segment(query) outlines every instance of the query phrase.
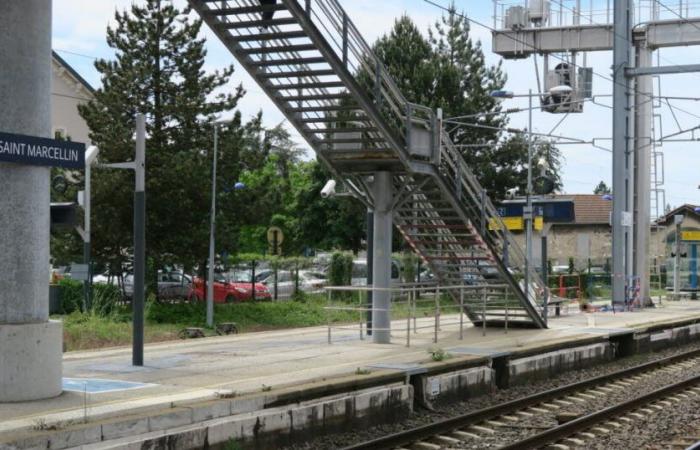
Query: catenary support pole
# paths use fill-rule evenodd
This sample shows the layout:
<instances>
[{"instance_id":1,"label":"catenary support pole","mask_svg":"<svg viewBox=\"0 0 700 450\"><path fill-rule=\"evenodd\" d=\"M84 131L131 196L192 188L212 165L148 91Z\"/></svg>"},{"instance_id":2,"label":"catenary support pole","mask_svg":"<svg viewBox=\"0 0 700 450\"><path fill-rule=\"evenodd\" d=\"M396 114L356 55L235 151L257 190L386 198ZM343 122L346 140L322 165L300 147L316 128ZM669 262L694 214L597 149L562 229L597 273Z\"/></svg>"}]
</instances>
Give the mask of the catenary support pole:
<instances>
[{"instance_id":1,"label":"catenary support pole","mask_svg":"<svg viewBox=\"0 0 700 450\"><path fill-rule=\"evenodd\" d=\"M218 124L214 124L213 160L212 165L211 198L210 221L209 256L208 261L208 272L206 290L206 323L208 327L213 327L214 317L214 276L215 254L216 198L216 187L218 148Z\"/></svg>"},{"instance_id":2,"label":"catenary support pole","mask_svg":"<svg viewBox=\"0 0 700 450\"><path fill-rule=\"evenodd\" d=\"M0 162L0 276L0 402L37 400L61 394L62 322L49 320L48 301L49 275L50 171L48 167L30 166ZM42 137L50 137L51 129L51 0L7 0L2 2L0 17L0 94L4 107L0 108L0 131Z\"/></svg>"},{"instance_id":3,"label":"catenary support pole","mask_svg":"<svg viewBox=\"0 0 700 450\"><path fill-rule=\"evenodd\" d=\"M633 274L639 276L640 290L639 296L642 305L652 305L650 294L649 246L651 219L651 201L650 197L651 187L651 168L652 138L651 132L652 120L652 105L653 85L651 76L639 76L635 78L634 119L634 156L635 168L634 175L635 189L633 245L634 264ZM635 49L636 68L648 67L652 66L652 51L646 47L646 42L637 42Z\"/></svg>"},{"instance_id":4,"label":"catenary support pole","mask_svg":"<svg viewBox=\"0 0 700 450\"><path fill-rule=\"evenodd\" d=\"M368 208L366 217L367 221L367 285L372 287L373 281L373 255L374 215L373 210ZM367 290L367 296L366 303L368 311L367 312L367 334L372 336L372 314L373 294L372 290Z\"/></svg>"},{"instance_id":5,"label":"catenary support pole","mask_svg":"<svg viewBox=\"0 0 700 450\"><path fill-rule=\"evenodd\" d=\"M144 366L144 315L145 293L145 203L145 141L146 137L145 118L144 114L137 114L136 119L136 137L135 166L134 221L134 281L132 305L133 309L133 337L132 362L134 366Z\"/></svg>"},{"instance_id":6,"label":"catenary support pole","mask_svg":"<svg viewBox=\"0 0 700 450\"><path fill-rule=\"evenodd\" d=\"M391 294L388 290L391 285L391 261L393 217L391 208L393 199L393 191L392 176L390 172L376 172L372 186L374 200L373 237L373 286L384 290L374 291L373 296L373 343L390 343L390 320Z\"/></svg>"},{"instance_id":7,"label":"catenary support pole","mask_svg":"<svg viewBox=\"0 0 700 450\"><path fill-rule=\"evenodd\" d=\"M625 302L626 250L626 227L623 218L628 212L628 187L629 178L628 155L629 99L629 81L625 74L625 70L630 64L631 21L630 0L615 0L614 5L613 71L613 202L612 227L612 257L613 261L612 288L613 302L620 304Z\"/></svg>"}]
</instances>

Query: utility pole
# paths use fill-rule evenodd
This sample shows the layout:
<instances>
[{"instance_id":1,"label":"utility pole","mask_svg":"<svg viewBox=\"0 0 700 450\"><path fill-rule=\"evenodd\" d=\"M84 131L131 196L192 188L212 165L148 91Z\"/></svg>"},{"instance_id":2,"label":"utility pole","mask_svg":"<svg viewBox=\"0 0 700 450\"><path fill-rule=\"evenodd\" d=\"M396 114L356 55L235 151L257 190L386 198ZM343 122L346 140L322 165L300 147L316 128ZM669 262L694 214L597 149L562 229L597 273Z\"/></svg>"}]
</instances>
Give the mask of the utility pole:
<instances>
[{"instance_id":1,"label":"utility pole","mask_svg":"<svg viewBox=\"0 0 700 450\"><path fill-rule=\"evenodd\" d=\"M612 232L612 257L613 261L612 290L613 303L625 303L626 253L626 240L628 231L629 215L628 194L630 187L628 157L629 101L629 79L626 75L625 69L630 66L631 30L631 21L630 0L614 0L613 56L613 197Z\"/></svg>"},{"instance_id":2,"label":"utility pole","mask_svg":"<svg viewBox=\"0 0 700 450\"><path fill-rule=\"evenodd\" d=\"M681 272L680 270L681 258L681 236L682 234L681 229L684 216L682 215L674 215L675 235L675 241L674 270L673 274L674 278L674 299L679 301L680 297Z\"/></svg>"}]
</instances>

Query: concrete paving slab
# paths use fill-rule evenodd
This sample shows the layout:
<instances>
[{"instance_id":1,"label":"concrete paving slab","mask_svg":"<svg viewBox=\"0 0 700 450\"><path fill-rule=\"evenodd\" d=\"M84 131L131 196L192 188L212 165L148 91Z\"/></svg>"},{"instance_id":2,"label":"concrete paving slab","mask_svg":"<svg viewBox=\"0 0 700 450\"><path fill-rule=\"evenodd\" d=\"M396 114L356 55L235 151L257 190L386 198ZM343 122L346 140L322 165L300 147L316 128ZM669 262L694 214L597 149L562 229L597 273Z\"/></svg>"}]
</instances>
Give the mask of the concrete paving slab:
<instances>
[{"instance_id":1,"label":"concrete paving slab","mask_svg":"<svg viewBox=\"0 0 700 450\"><path fill-rule=\"evenodd\" d=\"M360 340L358 330L332 330L332 344L327 343L328 330L326 326L233 335L146 345L144 368L135 368L130 365L131 355L130 347L66 353L63 358L64 376L71 378L95 378L148 384L140 389L87 394L67 391L55 399L33 402L0 404L0 433L31 428L39 422L45 423L82 419L86 414L90 420L127 415L163 407L219 399L222 392L260 396L283 389L310 383L323 383L346 376L354 376L357 367L372 367L371 371L413 370L433 363L427 350L439 347L466 358L483 359L483 357L536 349L559 343L571 343L599 336L684 320L700 319L700 301L667 302L657 308L632 312L608 312L580 313L572 305L569 315L550 318L550 329L540 330L510 328L506 334L503 329L487 329L484 336L481 328L465 325L463 339L459 339L458 315L443 317L437 344L433 342L433 321L430 317L418 319L419 332L411 334L411 347L405 347L405 320L395 321L391 344L376 345L367 339Z\"/></svg>"}]
</instances>

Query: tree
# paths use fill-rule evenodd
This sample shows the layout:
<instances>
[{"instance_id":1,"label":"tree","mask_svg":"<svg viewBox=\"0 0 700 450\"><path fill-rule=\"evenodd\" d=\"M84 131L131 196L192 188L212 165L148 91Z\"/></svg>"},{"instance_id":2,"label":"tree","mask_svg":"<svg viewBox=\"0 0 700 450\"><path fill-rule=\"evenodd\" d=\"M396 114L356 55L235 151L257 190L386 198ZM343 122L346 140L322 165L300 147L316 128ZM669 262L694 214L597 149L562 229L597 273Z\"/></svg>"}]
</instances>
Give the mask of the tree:
<instances>
[{"instance_id":1,"label":"tree","mask_svg":"<svg viewBox=\"0 0 700 450\"><path fill-rule=\"evenodd\" d=\"M240 86L232 93L217 93L229 80L233 67L211 73L204 73L205 41L198 37L202 22L188 17L189 9L179 10L169 0L148 0L123 12L115 11L115 25L107 28L107 43L115 52L115 61L99 60L94 65L101 75L102 85L95 93L95 100L78 108L90 129L90 138L100 149L102 162L121 162L133 159L135 113L145 113L147 120L146 194L147 198L147 253L153 271L168 263L179 262L190 268L206 256L210 194L212 123L221 113L233 110L244 92ZM113 270L118 273L129 258L131 243L133 174L118 170L95 170L93 189L93 241L96 257L114 264ZM222 165L235 164L238 155L230 149L245 145L260 127L258 122L243 127L239 113L235 114L230 124L223 126L220 135Z\"/></svg>"},{"instance_id":2,"label":"tree","mask_svg":"<svg viewBox=\"0 0 700 450\"><path fill-rule=\"evenodd\" d=\"M612 193L611 187L610 189L605 182L601 180L598 184L594 189L593 193L597 195L610 194Z\"/></svg>"},{"instance_id":3,"label":"tree","mask_svg":"<svg viewBox=\"0 0 700 450\"><path fill-rule=\"evenodd\" d=\"M397 19L391 32L378 40L374 45L374 51L380 58L408 101L442 109L445 117L473 116L458 121L460 126L449 126L452 141L460 148L462 155L491 197L499 199L504 197L506 189L526 185L527 140L518 134L503 139L501 130L507 125L507 120L500 112L500 105L489 93L494 90L502 89L507 79L500 65L488 66L480 43L471 39L469 21L452 6L448 13L430 29L428 38L423 37L411 19L405 15ZM538 140L539 153L548 159L558 188L562 185L558 173L561 166L561 153L548 141Z\"/></svg>"}]
</instances>

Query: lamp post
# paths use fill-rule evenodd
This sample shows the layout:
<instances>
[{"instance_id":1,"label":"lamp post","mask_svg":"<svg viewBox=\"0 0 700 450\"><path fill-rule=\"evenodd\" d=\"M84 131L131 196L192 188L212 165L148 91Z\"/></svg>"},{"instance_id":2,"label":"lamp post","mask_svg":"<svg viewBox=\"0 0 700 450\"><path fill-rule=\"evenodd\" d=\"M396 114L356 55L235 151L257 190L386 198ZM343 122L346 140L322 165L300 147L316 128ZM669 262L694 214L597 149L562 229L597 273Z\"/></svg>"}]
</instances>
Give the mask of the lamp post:
<instances>
[{"instance_id":1,"label":"lamp post","mask_svg":"<svg viewBox=\"0 0 700 450\"><path fill-rule=\"evenodd\" d=\"M210 231L208 269L206 296L206 323L208 327L213 327L214 311L214 276L215 254L215 237L216 199L216 185L217 171L218 149L218 133L219 125L229 122L214 122L214 133L213 152L211 192ZM235 182L233 189L237 190L241 190L245 188L244 182Z\"/></svg>"},{"instance_id":2,"label":"lamp post","mask_svg":"<svg viewBox=\"0 0 700 450\"><path fill-rule=\"evenodd\" d=\"M533 112L532 100L533 96L532 89L525 95L516 95L509 91L499 90L490 92L490 97L498 99L502 99L518 97L528 97L528 144L527 175L526 198L526 205L523 214L525 220L526 242L526 257L524 278L525 288L524 286L525 297L529 299L530 283L530 273L532 266L533 255L532 242L533 220L533 209L532 196L533 192L532 175L532 160L533 156L532 141L532 110ZM533 95L541 95L538 93Z\"/></svg>"}]
</instances>

